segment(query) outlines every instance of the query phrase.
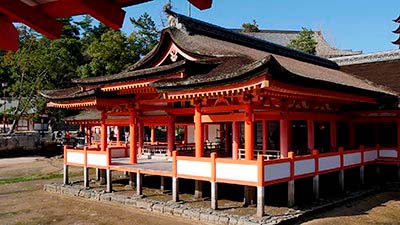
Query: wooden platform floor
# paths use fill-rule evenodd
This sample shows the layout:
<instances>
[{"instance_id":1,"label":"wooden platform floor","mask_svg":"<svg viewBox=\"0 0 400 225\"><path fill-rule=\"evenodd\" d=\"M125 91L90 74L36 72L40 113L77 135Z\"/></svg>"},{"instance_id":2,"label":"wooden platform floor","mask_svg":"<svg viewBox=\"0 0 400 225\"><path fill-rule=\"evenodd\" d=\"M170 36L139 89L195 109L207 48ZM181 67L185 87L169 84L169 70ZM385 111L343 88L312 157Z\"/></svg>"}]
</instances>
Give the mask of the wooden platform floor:
<instances>
[{"instance_id":1,"label":"wooden platform floor","mask_svg":"<svg viewBox=\"0 0 400 225\"><path fill-rule=\"evenodd\" d=\"M130 158L116 158L112 159L112 164L109 169L113 170L131 172L137 173L138 172L144 174L155 175L168 176L172 176L172 161L165 160L143 159L139 159L137 164L130 164L129 159Z\"/></svg>"}]
</instances>

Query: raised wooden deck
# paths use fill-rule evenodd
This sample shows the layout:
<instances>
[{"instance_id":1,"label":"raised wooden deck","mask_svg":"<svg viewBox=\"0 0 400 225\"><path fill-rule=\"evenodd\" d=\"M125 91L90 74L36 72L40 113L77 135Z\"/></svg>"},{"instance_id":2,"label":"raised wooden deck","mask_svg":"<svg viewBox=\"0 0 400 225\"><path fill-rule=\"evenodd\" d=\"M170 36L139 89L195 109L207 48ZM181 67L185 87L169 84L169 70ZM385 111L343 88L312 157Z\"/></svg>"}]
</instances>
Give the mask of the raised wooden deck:
<instances>
[{"instance_id":1,"label":"raised wooden deck","mask_svg":"<svg viewBox=\"0 0 400 225\"><path fill-rule=\"evenodd\" d=\"M113 158L110 167L111 170L131 172L152 175L168 176L172 177L172 161L165 160L143 159L139 159L137 164L131 164L129 160L129 157L125 158Z\"/></svg>"}]
</instances>

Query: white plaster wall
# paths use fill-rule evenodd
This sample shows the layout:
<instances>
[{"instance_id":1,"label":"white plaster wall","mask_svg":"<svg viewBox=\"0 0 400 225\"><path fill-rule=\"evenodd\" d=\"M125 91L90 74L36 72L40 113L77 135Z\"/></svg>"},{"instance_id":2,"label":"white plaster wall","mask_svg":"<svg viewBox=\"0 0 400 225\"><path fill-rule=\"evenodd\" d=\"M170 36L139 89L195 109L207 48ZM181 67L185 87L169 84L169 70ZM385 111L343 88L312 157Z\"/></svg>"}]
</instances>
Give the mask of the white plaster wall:
<instances>
[{"instance_id":1,"label":"white plaster wall","mask_svg":"<svg viewBox=\"0 0 400 225\"><path fill-rule=\"evenodd\" d=\"M397 150L387 150L381 149L383 150L379 150L379 156L382 157L388 157L397 158Z\"/></svg>"},{"instance_id":2,"label":"white plaster wall","mask_svg":"<svg viewBox=\"0 0 400 225\"><path fill-rule=\"evenodd\" d=\"M347 166L361 163L361 153L358 152L358 153L345 154L344 157L344 166Z\"/></svg>"},{"instance_id":3,"label":"white plaster wall","mask_svg":"<svg viewBox=\"0 0 400 225\"><path fill-rule=\"evenodd\" d=\"M236 164L228 163L223 163L217 162L216 165L216 178L219 179L235 180L242 181L253 182L257 182L258 176L258 170L257 165Z\"/></svg>"},{"instance_id":4,"label":"white plaster wall","mask_svg":"<svg viewBox=\"0 0 400 225\"><path fill-rule=\"evenodd\" d=\"M211 177L211 162L203 162L187 160L178 160L177 163L177 174L180 175L187 175L196 176L207 177Z\"/></svg>"},{"instance_id":5,"label":"white plaster wall","mask_svg":"<svg viewBox=\"0 0 400 225\"><path fill-rule=\"evenodd\" d=\"M67 152L67 162L70 163L82 164L83 166L84 162L84 153L82 152L83 153L73 152Z\"/></svg>"},{"instance_id":6,"label":"white plaster wall","mask_svg":"<svg viewBox=\"0 0 400 225\"><path fill-rule=\"evenodd\" d=\"M267 165L264 166L264 181L270 181L279 179L286 178L290 177L290 162L283 162L283 163Z\"/></svg>"},{"instance_id":7,"label":"white plaster wall","mask_svg":"<svg viewBox=\"0 0 400 225\"><path fill-rule=\"evenodd\" d=\"M187 139L188 143L193 143L195 142L194 127L195 126L191 125L187 127L188 137Z\"/></svg>"},{"instance_id":8,"label":"white plaster wall","mask_svg":"<svg viewBox=\"0 0 400 225\"><path fill-rule=\"evenodd\" d=\"M331 156L327 157L319 158L319 171L321 171L338 168L340 167L340 156Z\"/></svg>"},{"instance_id":9,"label":"white plaster wall","mask_svg":"<svg viewBox=\"0 0 400 225\"><path fill-rule=\"evenodd\" d=\"M315 172L315 164L314 159L306 159L308 160L303 160L295 161L294 164L294 172L295 176L305 174L311 173Z\"/></svg>"},{"instance_id":10,"label":"white plaster wall","mask_svg":"<svg viewBox=\"0 0 400 225\"><path fill-rule=\"evenodd\" d=\"M364 152L364 162L367 162L372 161L377 159L377 151L375 150L373 151L368 151Z\"/></svg>"},{"instance_id":11,"label":"white plaster wall","mask_svg":"<svg viewBox=\"0 0 400 225\"><path fill-rule=\"evenodd\" d=\"M216 137L219 137L220 136L219 131L220 126L215 124L211 124L209 125L208 126L208 137L206 137L206 140L208 140L212 142L216 142L221 140L220 139Z\"/></svg>"},{"instance_id":12,"label":"white plaster wall","mask_svg":"<svg viewBox=\"0 0 400 225\"><path fill-rule=\"evenodd\" d=\"M87 164L90 165L103 166L107 166L107 156L104 154L92 154L88 153L87 158Z\"/></svg>"}]
</instances>

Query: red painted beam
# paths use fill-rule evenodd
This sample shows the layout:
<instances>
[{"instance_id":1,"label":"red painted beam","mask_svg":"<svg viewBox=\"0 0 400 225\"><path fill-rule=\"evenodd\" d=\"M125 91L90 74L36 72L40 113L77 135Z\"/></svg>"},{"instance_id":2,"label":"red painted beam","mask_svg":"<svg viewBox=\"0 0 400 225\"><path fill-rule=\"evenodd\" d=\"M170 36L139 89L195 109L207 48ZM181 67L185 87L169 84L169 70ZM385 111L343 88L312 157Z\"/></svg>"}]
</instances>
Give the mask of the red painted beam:
<instances>
[{"instance_id":1,"label":"red painted beam","mask_svg":"<svg viewBox=\"0 0 400 225\"><path fill-rule=\"evenodd\" d=\"M114 29L118 29L122 27L123 22L125 15L125 11L121 9L120 5L108 0L99 0L95 1L89 0L60 0L56 1L43 4L37 6L40 10L54 18L59 18L76 15L84 14L88 14L95 18L104 24Z\"/></svg>"},{"instance_id":2,"label":"red painted beam","mask_svg":"<svg viewBox=\"0 0 400 225\"><path fill-rule=\"evenodd\" d=\"M0 16L0 49L7 50L16 50L18 49L19 39L18 31L17 30L12 23L8 18L4 16Z\"/></svg>"},{"instance_id":3,"label":"red painted beam","mask_svg":"<svg viewBox=\"0 0 400 225\"><path fill-rule=\"evenodd\" d=\"M51 39L59 38L63 27L62 23L56 21L52 18L33 7L30 6L20 1L1 1L0 6L0 12L8 17L11 21L15 22L19 22L23 23L37 31L45 35Z\"/></svg>"},{"instance_id":4,"label":"red painted beam","mask_svg":"<svg viewBox=\"0 0 400 225\"><path fill-rule=\"evenodd\" d=\"M196 7L201 10L203 10L211 8L212 2L212 0L187 0Z\"/></svg>"}]
</instances>

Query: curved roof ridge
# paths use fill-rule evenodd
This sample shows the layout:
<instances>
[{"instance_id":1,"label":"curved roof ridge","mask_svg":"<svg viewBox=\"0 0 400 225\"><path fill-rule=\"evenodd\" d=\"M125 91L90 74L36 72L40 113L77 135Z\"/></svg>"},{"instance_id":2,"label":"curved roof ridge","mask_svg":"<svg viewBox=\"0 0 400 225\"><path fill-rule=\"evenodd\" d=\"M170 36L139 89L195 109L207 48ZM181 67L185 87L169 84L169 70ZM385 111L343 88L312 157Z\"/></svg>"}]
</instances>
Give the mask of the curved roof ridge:
<instances>
[{"instance_id":1,"label":"curved roof ridge","mask_svg":"<svg viewBox=\"0 0 400 225\"><path fill-rule=\"evenodd\" d=\"M334 69L339 69L339 66L335 63L329 60L320 57L296 50L290 48L257 38L252 37L248 35L235 32L225 28L202 21L182 15L168 9L165 9L165 11L169 16L169 23L170 27L174 27L180 30L184 31L188 33L197 33L202 34L208 36L215 37L222 40L226 40L238 44L254 48L271 53L280 55L296 59L302 61L326 67Z\"/></svg>"}]
</instances>

